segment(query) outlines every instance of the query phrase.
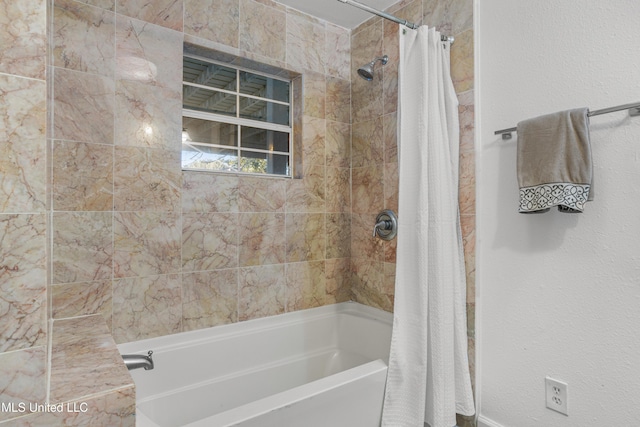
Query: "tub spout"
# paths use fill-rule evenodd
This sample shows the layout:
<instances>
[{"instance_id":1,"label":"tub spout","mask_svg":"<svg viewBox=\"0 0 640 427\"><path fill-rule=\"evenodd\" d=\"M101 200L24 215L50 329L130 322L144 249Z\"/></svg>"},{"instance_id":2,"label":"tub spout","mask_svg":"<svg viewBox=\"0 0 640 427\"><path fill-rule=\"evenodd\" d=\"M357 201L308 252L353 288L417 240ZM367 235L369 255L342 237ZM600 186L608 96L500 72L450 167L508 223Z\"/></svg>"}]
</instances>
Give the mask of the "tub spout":
<instances>
[{"instance_id":1,"label":"tub spout","mask_svg":"<svg viewBox=\"0 0 640 427\"><path fill-rule=\"evenodd\" d=\"M130 370L141 368L148 370L154 369L154 363L152 357L153 351L150 350L147 356L135 354L131 354L121 355L129 371Z\"/></svg>"}]
</instances>

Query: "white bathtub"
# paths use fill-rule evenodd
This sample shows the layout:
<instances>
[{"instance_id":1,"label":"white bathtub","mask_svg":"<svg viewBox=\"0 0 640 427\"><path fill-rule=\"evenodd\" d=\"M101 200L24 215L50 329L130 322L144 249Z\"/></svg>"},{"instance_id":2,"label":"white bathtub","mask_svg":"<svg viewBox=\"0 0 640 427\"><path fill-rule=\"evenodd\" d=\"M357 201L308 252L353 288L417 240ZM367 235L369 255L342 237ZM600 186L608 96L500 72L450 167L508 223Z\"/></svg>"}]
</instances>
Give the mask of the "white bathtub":
<instances>
[{"instance_id":1,"label":"white bathtub","mask_svg":"<svg viewBox=\"0 0 640 427\"><path fill-rule=\"evenodd\" d=\"M342 303L328 306L206 329L123 344L118 347L122 354L154 352L155 369L148 371L140 369L131 371L136 387L137 404L136 419L138 427L174 426L313 427L375 427L379 426L386 375L391 333L392 314L356 303Z\"/></svg>"}]
</instances>

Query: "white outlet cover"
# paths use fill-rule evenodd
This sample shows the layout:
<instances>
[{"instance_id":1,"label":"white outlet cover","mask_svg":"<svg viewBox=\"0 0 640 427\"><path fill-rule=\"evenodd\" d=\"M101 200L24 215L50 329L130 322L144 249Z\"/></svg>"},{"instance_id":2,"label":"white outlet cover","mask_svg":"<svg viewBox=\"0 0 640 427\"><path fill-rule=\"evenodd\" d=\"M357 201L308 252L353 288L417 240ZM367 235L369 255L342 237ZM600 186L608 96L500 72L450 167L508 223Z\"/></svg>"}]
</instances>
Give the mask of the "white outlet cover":
<instances>
[{"instance_id":1,"label":"white outlet cover","mask_svg":"<svg viewBox=\"0 0 640 427\"><path fill-rule=\"evenodd\" d=\"M567 404L568 396L568 387L567 383L548 377L545 378L546 400L546 407L550 409L568 416Z\"/></svg>"}]
</instances>

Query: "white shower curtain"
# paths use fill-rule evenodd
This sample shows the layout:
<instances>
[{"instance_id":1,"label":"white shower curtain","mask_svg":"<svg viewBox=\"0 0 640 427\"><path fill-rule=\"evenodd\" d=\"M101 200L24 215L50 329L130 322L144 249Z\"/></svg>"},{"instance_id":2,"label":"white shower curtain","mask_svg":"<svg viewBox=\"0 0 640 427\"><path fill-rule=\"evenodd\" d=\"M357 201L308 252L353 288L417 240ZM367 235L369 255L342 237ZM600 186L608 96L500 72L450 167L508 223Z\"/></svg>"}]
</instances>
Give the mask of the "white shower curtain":
<instances>
[{"instance_id":1,"label":"white shower curtain","mask_svg":"<svg viewBox=\"0 0 640 427\"><path fill-rule=\"evenodd\" d=\"M450 76L448 43L441 43L439 32L424 26L412 30L400 27L399 102L399 198L394 322L382 420L382 426L397 427L422 427L425 422L432 427L453 427L456 423L455 414L474 415L474 406L468 366L466 324L466 287L458 205L458 165L459 141L458 102Z\"/></svg>"}]
</instances>

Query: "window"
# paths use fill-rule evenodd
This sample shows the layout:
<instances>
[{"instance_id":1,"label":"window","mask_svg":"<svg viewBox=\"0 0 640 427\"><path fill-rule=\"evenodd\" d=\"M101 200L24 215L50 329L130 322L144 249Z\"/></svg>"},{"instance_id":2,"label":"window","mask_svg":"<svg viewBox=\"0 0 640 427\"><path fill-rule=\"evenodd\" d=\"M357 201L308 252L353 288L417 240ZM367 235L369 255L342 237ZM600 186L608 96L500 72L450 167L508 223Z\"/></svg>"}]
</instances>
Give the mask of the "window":
<instances>
[{"instance_id":1,"label":"window","mask_svg":"<svg viewBox=\"0 0 640 427\"><path fill-rule=\"evenodd\" d=\"M183 59L183 121L182 144L182 169L189 170L222 171L238 173L264 174L291 177L292 135L291 81L238 68L186 54Z\"/></svg>"}]
</instances>

